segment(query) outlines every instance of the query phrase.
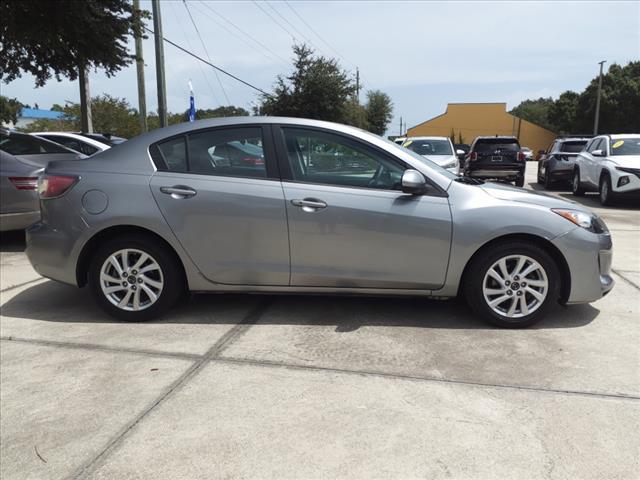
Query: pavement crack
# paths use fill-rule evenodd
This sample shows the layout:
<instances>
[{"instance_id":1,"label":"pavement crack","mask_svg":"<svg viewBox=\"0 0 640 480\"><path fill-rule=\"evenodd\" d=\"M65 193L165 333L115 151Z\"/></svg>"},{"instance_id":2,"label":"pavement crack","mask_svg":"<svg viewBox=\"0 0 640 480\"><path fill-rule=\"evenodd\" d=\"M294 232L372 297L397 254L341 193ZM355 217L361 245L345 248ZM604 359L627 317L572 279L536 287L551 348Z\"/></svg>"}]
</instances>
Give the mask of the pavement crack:
<instances>
[{"instance_id":1,"label":"pavement crack","mask_svg":"<svg viewBox=\"0 0 640 480\"><path fill-rule=\"evenodd\" d=\"M629 395L620 393L610 393L536 387L523 385L501 384L450 379L428 376L422 376L365 370L356 370L308 365L301 365L282 362L263 360L256 360L224 356L211 359L215 361L243 365L300 370L314 371L363 376L369 376L402 380L441 383L487 388L493 388L537 392L555 394L573 395L624 400L640 400L640 396Z\"/></svg>"},{"instance_id":2,"label":"pavement crack","mask_svg":"<svg viewBox=\"0 0 640 480\"><path fill-rule=\"evenodd\" d=\"M620 270L614 269L611 271L621 278L626 282L636 289L640 290L640 286L631 280L627 278L622 274Z\"/></svg>"},{"instance_id":3,"label":"pavement crack","mask_svg":"<svg viewBox=\"0 0 640 480\"><path fill-rule=\"evenodd\" d=\"M251 325L255 324L271 305L273 300L269 299L260 303L249 311L245 317L228 331L208 349L206 353L195 360L193 364L139 414L109 439L104 447L92 458L79 467L69 478L74 480L86 478L99 467L110 454L119 446L126 436L156 408L166 400L175 392L186 385L210 360L216 360L223 351L246 332Z\"/></svg>"},{"instance_id":4,"label":"pavement crack","mask_svg":"<svg viewBox=\"0 0 640 480\"><path fill-rule=\"evenodd\" d=\"M19 337L9 336L1 336L0 341L7 341L31 344L36 345L57 348L87 350L108 352L115 353L125 353L150 356L182 359L189 360L197 360L204 357L202 355L177 352L162 351L132 348L122 347L114 347L89 343L63 342Z\"/></svg>"}]
</instances>

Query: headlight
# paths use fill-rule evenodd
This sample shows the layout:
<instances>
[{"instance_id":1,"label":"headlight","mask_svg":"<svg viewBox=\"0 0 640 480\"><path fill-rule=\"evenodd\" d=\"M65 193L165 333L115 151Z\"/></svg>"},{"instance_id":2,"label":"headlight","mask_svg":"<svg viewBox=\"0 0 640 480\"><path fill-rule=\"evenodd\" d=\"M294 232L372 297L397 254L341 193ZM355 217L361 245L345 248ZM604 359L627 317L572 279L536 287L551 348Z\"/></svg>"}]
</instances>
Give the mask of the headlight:
<instances>
[{"instance_id":1,"label":"headlight","mask_svg":"<svg viewBox=\"0 0 640 480\"><path fill-rule=\"evenodd\" d=\"M596 233L604 233L609 231L605 223L596 215L591 214L576 210L564 209L550 209L555 213L570 221L574 224L591 232Z\"/></svg>"},{"instance_id":2,"label":"headlight","mask_svg":"<svg viewBox=\"0 0 640 480\"><path fill-rule=\"evenodd\" d=\"M452 168L458 165L458 160L456 159L453 160L445 164L441 165L441 167L446 169L448 168Z\"/></svg>"}]
</instances>

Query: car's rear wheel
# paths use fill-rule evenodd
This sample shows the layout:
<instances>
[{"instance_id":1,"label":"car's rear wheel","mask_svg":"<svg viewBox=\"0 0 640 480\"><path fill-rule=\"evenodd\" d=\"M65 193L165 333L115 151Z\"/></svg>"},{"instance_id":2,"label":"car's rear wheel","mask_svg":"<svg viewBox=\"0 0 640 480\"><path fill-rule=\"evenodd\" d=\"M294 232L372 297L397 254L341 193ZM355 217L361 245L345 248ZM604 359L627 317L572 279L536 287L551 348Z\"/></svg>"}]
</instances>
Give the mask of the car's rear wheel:
<instances>
[{"instance_id":1,"label":"car's rear wheel","mask_svg":"<svg viewBox=\"0 0 640 480\"><path fill-rule=\"evenodd\" d=\"M581 184L579 171L576 167L573 172L572 181L572 191L573 195L578 196L583 196L584 194L584 190Z\"/></svg>"},{"instance_id":2,"label":"car's rear wheel","mask_svg":"<svg viewBox=\"0 0 640 480\"><path fill-rule=\"evenodd\" d=\"M553 186L553 182L551 179L548 169L547 170L545 173L544 180L544 185L546 190L551 190Z\"/></svg>"},{"instance_id":3,"label":"car's rear wheel","mask_svg":"<svg viewBox=\"0 0 640 480\"><path fill-rule=\"evenodd\" d=\"M517 175L515 182L514 181L515 186L519 187L523 187L524 186L525 178L524 173Z\"/></svg>"},{"instance_id":4,"label":"car's rear wheel","mask_svg":"<svg viewBox=\"0 0 640 480\"><path fill-rule=\"evenodd\" d=\"M128 235L107 242L99 247L91 262L89 270L89 286L96 301L108 314L125 321L146 321L160 316L165 313L173 306L184 291L185 284L183 273L174 254L165 246L149 237L141 235Z\"/></svg>"},{"instance_id":5,"label":"car's rear wheel","mask_svg":"<svg viewBox=\"0 0 640 480\"><path fill-rule=\"evenodd\" d=\"M600 180L599 187L599 195L600 203L605 206L609 206L613 203L614 199L614 195L612 191L611 180L608 174L603 174Z\"/></svg>"},{"instance_id":6,"label":"car's rear wheel","mask_svg":"<svg viewBox=\"0 0 640 480\"><path fill-rule=\"evenodd\" d=\"M559 298L560 280L559 272L551 256L540 247L523 242L509 242L492 247L474 259L465 276L465 296L472 310L481 314L488 322L497 326L509 328L523 328L538 322L554 302Z\"/></svg>"}]
</instances>

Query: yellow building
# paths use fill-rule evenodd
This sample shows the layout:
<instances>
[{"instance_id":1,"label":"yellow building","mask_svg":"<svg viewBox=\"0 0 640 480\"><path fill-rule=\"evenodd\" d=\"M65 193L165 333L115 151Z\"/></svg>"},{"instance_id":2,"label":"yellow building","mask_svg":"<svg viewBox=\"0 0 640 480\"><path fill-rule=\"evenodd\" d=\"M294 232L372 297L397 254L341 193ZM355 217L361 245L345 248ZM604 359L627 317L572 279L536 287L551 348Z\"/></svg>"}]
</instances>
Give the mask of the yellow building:
<instances>
[{"instance_id":1,"label":"yellow building","mask_svg":"<svg viewBox=\"0 0 640 480\"><path fill-rule=\"evenodd\" d=\"M535 152L546 149L556 137L555 133L511 114L507 112L506 103L449 103L445 113L408 129L406 136L442 136L449 137L453 130L456 144L460 133L465 144L470 144L478 136L486 136L501 135L516 136L523 147L529 147Z\"/></svg>"}]
</instances>

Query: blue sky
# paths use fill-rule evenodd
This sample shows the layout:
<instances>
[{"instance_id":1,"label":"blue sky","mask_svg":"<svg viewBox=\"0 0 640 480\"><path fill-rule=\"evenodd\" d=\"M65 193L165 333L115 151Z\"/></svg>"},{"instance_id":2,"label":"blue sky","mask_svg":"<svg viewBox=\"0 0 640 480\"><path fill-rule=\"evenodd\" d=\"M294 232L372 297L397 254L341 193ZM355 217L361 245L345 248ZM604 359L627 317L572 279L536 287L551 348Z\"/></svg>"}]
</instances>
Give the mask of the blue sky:
<instances>
[{"instance_id":1,"label":"blue sky","mask_svg":"<svg viewBox=\"0 0 640 480\"><path fill-rule=\"evenodd\" d=\"M558 95L567 89L582 90L597 73L599 60L623 64L640 58L640 2L538 2L534 1L490 2L472 1L460 2L282 1L259 2L186 0L213 62L264 90L270 90L277 74L290 72L291 45L296 40L310 40L319 53L338 58L344 68L355 73L355 65L359 67L365 89L381 89L390 95L394 103L394 119L387 134L397 134L400 115L411 126L442 113L448 102L507 102L509 108L528 98ZM213 108L228 102L248 109L258 100L254 91L220 74L223 91L212 69L169 45L165 45L167 92L169 110L175 112L188 109L188 80L193 82L197 108ZM77 82L52 80L42 88L35 88L32 76L24 76L9 84L0 84L2 94L45 108L66 101L79 101ZM183 2L162 0L164 36L206 58L206 54L190 20ZM136 72L133 65L110 79L99 71L91 75L91 95L105 93L126 98L137 108ZM154 41L150 38L144 42L148 110L156 110ZM231 22L250 35L254 40L237 31ZM141 1L142 7L151 10L150 2ZM306 26L294 12L305 20Z\"/></svg>"}]
</instances>

